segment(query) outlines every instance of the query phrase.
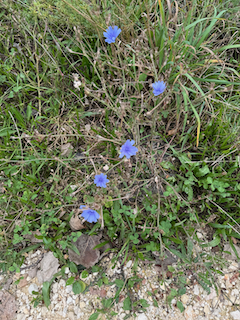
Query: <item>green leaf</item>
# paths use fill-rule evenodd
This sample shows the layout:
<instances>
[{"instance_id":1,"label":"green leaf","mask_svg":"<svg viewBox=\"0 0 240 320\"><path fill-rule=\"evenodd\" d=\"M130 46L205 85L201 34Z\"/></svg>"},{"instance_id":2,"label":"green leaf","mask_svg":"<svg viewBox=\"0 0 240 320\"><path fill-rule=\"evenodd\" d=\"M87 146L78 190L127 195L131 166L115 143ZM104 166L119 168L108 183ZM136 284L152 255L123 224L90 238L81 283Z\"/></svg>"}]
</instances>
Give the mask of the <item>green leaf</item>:
<instances>
[{"instance_id":1,"label":"green leaf","mask_svg":"<svg viewBox=\"0 0 240 320\"><path fill-rule=\"evenodd\" d=\"M138 256L143 262L145 260L144 255L143 256L142 252L138 252Z\"/></svg>"},{"instance_id":2,"label":"green leaf","mask_svg":"<svg viewBox=\"0 0 240 320\"><path fill-rule=\"evenodd\" d=\"M186 289L184 286L182 289L181 287L178 291L178 293L180 296L186 293Z\"/></svg>"},{"instance_id":3,"label":"green leaf","mask_svg":"<svg viewBox=\"0 0 240 320\"><path fill-rule=\"evenodd\" d=\"M27 105L27 110L26 115L27 113L27 119L29 120L32 114L32 107L30 103Z\"/></svg>"},{"instance_id":4,"label":"green leaf","mask_svg":"<svg viewBox=\"0 0 240 320\"><path fill-rule=\"evenodd\" d=\"M88 320L97 320L98 316L99 316L99 312L95 312L97 313L94 313L90 316Z\"/></svg>"},{"instance_id":5,"label":"green leaf","mask_svg":"<svg viewBox=\"0 0 240 320\"><path fill-rule=\"evenodd\" d=\"M73 288L72 286L73 292L74 294L78 294L84 291L86 287L86 285L83 281L79 280L73 283Z\"/></svg>"},{"instance_id":6,"label":"green leaf","mask_svg":"<svg viewBox=\"0 0 240 320\"><path fill-rule=\"evenodd\" d=\"M175 255L182 259L186 259L186 256L182 253L172 248L169 248L169 252L170 251Z\"/></svg>"},{"instance_id":7,"label":"green leaf","mask_svg":"<svg viewBox=\"0 0 240 320\"><path fill-rule=\"evenodd\" d=\"M24 117L21 112L18 111L15 107L11 107L10 110L12 114L13 117L14 115L14 118L18 120L23 128L27 127L26 126L26 119L25 121Z\"/></svg>"},{"instance_id":8,"label":"green leaf","mask_svg":"<svg viewBox=\"0 0 240 320\"><path fill-rule=\"evenodd\" d=\"M9 136L14 133L15 133L16 130L12 130L9 128L4 128L0 130L0 137L6 136L9 135Z\"/></svg>"},{"instance_id":9,"label":"green leaf","mask_svg":"<svg viewBox=\"0 0 240 320\"><path fill-rule=\"evenodd\" d=\"M94 250L102 247L108 243L110 242L107 240L95 246L93 249Z\"/></svg>"},{"instance_id":10,"label":"green leaf","mask_svg":"<svg viewBox=\"0 0 240 320\"><path fill-rule=\"evenodd\" d=\"M110 307L113 302L113 298L108 298L110 299L103 299L102 302L104 308L106 309L110 308Z\"/></svg>"},{"instance_id":11,"label":"green leaf","mask_svg":"<svg viewBox=\"0 0 240 320\"><path fill-rule=\"evenodd\" d=\"M81 274L82 279L83 278L87 278L89 274L87 270L83 270Z\"/></svg>"},{"instance_id":12,"label":"green leaf","mask_svg":"<svg viewBox=\"0 0 240 320\"><path fill-rule=\"evenodd\" d=\"M78 271L77 267L74 262L70 262L69 266L70 270L72 273L76 273L77 275Z\"/></svg>"},{"instance_id":13,"label":"green leaf","mask_svg":"<svg viewBox=\"0 0 240 320\"><path fill-rule=\"evenodd\" d=\"M113 205L112 197L108 195L107 194L103 200L104 202L104 206L107 208L111 208Z\"/></svg>"},{"instance_id":14,"label":"green leaf","mask_svg":"<svg viewBox=\"0 0 240 320\"><path fill-rule=\"evenodd\" d=\"M17 93L18 92L22 89L22 86L16 86L12 88L13 91Z\"/></svg>"},{"instance_id":15,"label":"green leaf","mask_svg":"<svg viewBox=\"0 0 240 320\"><path fill-rule=\"evenodd\" d=\"M208 184L212 184L213 183L213 179L211 177L207 177L207 182Z\"/></svg>"},{"instance_id":16,"label":"green leaf","mask_svg":"<svg viewBox=\"0 0 240 320\"><path fill-rule=\"evenodd\" d=\"M158 302L154 299L153 298L153 303L154 307L158 308Z\"/></svg>"},{"instance_id":17,"label":"green leaf","mask_svg":"<svg viewBox=\"0 0 240 320\"><path fill-rule=\"evenodd\" d=\"M177 306L181 312L183 312L185 308L184 307L181 301L177 301Z\"/></svg>"},{"instance_id":18,"label":"green leaf","mask_svg":"<svg viewBox=\"0 0 240 320\"><path fill-rule=\"evenodd\" d=\"M67 243L67 247L74 251L77 255L81 255L80 254L76 246L72 243ZM61 243L62 246L65 246L63 245L65 244Z\"/></svg>"},{"instance_id":19,"label":"green leaf","mask_svg":"<svg viewBox=\"0 0 240 320\"><path fill-rule=\"evenodd\" d=\"M164 221L161 221L160 228L161 229L163 230L165 234L168 234L170 229L172 225L171 224L168 220Z\"/></svg>"},{"instance_id":20,"label":"green leaf","mask_svg":"<svg viewBox=\"0 0 240 320\"><path fill-rule=\"evenodd\" d=\"M43 283L42 291L43 297L44 302L47 308L49 306L51 302L50 301L50 282L47 281Z\"/></svg>"},{"instance_id":21,"label":"green leaf","mask_svg":"<svg viewBox=\"0 0 240 320\"><path fill-rule=\"evenodd\" d=\"M193 246L194 246L192 241L190 240L192 239L188 239L187 244L187 252L189 256L192 254Z\"/></svg>"},{"instance_id":22,"label":"green leaf","mask_svg":"<svg viewBox=\"0 0 240 320\"><path fill-rule=\"evenodd\" d=\"M143 73L139 75L139 83L141 81L145 81L147 77L147 74Z\"/></svg>"},{"instance_id":23,"label":"green leaf","mask_svg":"<svg viewBox=\"0 0 240 320\"><path fill-rule=\"evenodd\" d=\"M123 309L126 310L131 310L131 301L129 297L128 297L124 299L123 304Z\"/></svg>"},{"instance_id":24,"label":"green leaf","mask_svg":"<svg viewBox=\"0 0 240 320\"><path fill-rule=\"evenodd\" d=\"M97 284L100 288L103 284L103 281L104 280L100 279L97 281Z\"/></svg>"},{"instance_id":25,"label":"green leaf","mask_svg":"<svg viewBox=\"0 0 240 320\"><path fill-rule=\"evenodd\" d=\"M201 247L213 247L217 246L220 242L221 241L220 237L217 236L217 237L208 243L204 244L201 244Z\"/></svg>"},{"instance_id":26,"label":"green leaf","mask_svg":"<svg viewBox=\"0 0 240 320\"><path fill-rule=\"evenodd\" d=\"M175 268L169 265L168 264L168 269L170 272L174 272L175 270Z\"/></svg>"},{"instance_id":27,"label":"green leaf","mask_svg":"<svg viewBox=\"0 0 240 320\"><path fill-rule=\"evenodd\" d=\"M66 282L66 286L73 284L74 280L75 282L75 277L71 276Z\"/></svg>"},{"instance_id":28,"label":"green leaf","mask_svg":"<svg viewBox=\"0 0 240 320\"><path fill-rule=\"evenodd\" d=\"M0 83L4 83L6 80L6 76L4 75L0 75Z\"/></svg>"},{"instance_id":29,"label":"green leaf","mask_svg":"<svg viewBox=\"0 0 240 320\"><path fill-rule=\"evenodd\" d=\"M13 91L10 91L8 98L13 98L14 96L14 95Z\"/></svg>"},{"instance_id":30,"label":"green leaf","mask_svg":"<svg viewBox=\"0 0 240 320\"><path fill-rule=\"evenodd\" d=\"M206 174L210 173L210 171L207 165L206 165L201 168L199 168L198 172L196 174L197 177L201 177L206 175Z\"/></svg>"},{"instance_id":31,"label":"green leaf","mask_svg":"<svg viewBox=\"0 0 240 320\"><path fill-rule=\"evenodd\" d=\"M108 278L107 277L103 277L102 279L104 284L108 284L109 282Z\"/></svg>"},{"instance_id":32,"label":"green leaf","mask_svg":"<svg viewBox=\"0 0 240 320\"><path fill-rule=\"evenodd\" d=\"M148 302L144 299L140 299L139 301L141 304L143 308L145 308L149 307L149 306Z\"/></svg>"},{"instance_id":33,"label":"green leaf","mask_svg":"<svg viewBox=\"0 0 240 320\"><path fill-rule=\"evenodd\" d=\"M115 283L117 286L117 287L122 288L124 284L124 281L119 279L117 279L116 278Z\"/></svg>"}]
</instances>

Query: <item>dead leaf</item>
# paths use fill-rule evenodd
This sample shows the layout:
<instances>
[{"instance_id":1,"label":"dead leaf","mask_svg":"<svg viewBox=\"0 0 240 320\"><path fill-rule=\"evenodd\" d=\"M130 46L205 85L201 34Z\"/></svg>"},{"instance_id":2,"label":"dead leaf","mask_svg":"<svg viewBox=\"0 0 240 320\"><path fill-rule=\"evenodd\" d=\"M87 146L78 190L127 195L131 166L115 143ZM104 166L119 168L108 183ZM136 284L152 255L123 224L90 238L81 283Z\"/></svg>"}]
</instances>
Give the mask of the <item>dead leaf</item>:
<instances>
[{"instance_id":1,"label":"dead leaf","mask_svg":"<svg viewBox=\"0 0 240 320\"><path fill-rule=\"evenodd\" d=\"M73 150L73 146L69 143L68 143L66 144L65 144L61 146L61 156L69 156L72 150Z\"/></svg>"},{"instance_id":2,"label":"dead leaf","mask_svg":"<svg viewBox=\"0 0 240 320\"><path fill-rule=\"evenodd\" d=\"M78 216L78 213L76 213L76 214L72 216L69 223L72 230L75 231L80 230L85 228L81 222L81 221Z\"/></svg>"},{"instance_id":3,"label":"dead leaf","mask_svg":"<svg viewBox=\"0 0 240 320\"><path fill-rule=\"evenodd\" d=\"M107 294L107 291L103 288L100 289L96 288L98 289L91 287L90 286L89 291L90 295L94 295L99 296L102 298L105 298Z\"/></svg>"},{"instance_id":4,"label":"dead leaf","mask_svg":"<svg viewBox=\"0 0 240 320\"><path fill-rule=\"evenodd\" d=\"M232 237L231 238L232 240L235 245L239 242L238 241L236 238Z\"/></svg>"},{"instance_id":5,"label":"dead leaf","mask_svg":"<svg viewBox=\"0 0 240 320\"><path fill-rule=\"evenodd\" d=\"M232 277L230 279L230 283L237 281L237 280L239 276L239 272L235 272L237 273L234 273Z\"/></svg>"},{"instance_id":6,"label":"dead leaf","mask_svg":"<svg viewBox=\"0 0 240 320\"><path fill-rule=\"evenodd\" d=\"M27 279L26 279L28 275L29 274L24 274L23 279L20 279L20 280L17 286L18 288L22 288L25 287L28 283Z\"/></svg>"},{"instance_id":7,"label":"dead leaf","mask_svg":"<svg viewBox=\"0 0 240 320\"><path fill-rule=\"evenodd\" d=\"M215 219L217 216L216 214L212 214L212 216L211 214L207 221L207 223L212 223Z\"/></svg>"},{"instance_id":8,"label":"dead leaf","mask_svg":"<svg viewBox=\"0 0 240 320\"><path fill-rule=\"evenodd\" d=\"M45 253L43 258L41 262L40 263L40 269L37 273L37 276L39 283L42 283L46 281L50 281L55 273L57 273L59 265L58 259L54 257L53 253L52 252L48 252L46 253Z\"/></svg>"},{"instance_id":9,"label":"dead leaf","mask_svg":"<svg viewBox=\"0 0 240 320\"><path fill-rule=\"evenodd\" d=\"M99 296L100 294L100 289L96 289L92 287L90 287L89 290L90 295L95 295Z\"/></svg>"},{"instance_id":10,"label":"dead leaf","mask_svg":"<svg viewBox=\"0 0 240 320\"><path fill-rule=\"evenodd\" d=\"M100 291L100 296L101 298L105 298L107 294L107 291L106 290L102 288Z\"/></svg>"},{"instance_id":11,"label":"dead leaf","mask_svg":"<svg viewBox=\"0 0 240 320\"><path fill-rule=\"evenodd\" d=\"M82 234L77 240L77 241L72 243L77 247L77 248L80 254L80 255L76 254L75 252L70 249L68 250L69 256L69 260L77 264L78 265L80 264L87 268L94 266L99 260L100 256L100 252L99 249L97 249L93 250L94 247L100 243L99 241L101 237L101 235L97 236L95 235L91 236L84 234Z\"/></svg>"},{"instance_id":12,"label":"dead leaf","mask_svg":"<svg viewBox=\"0 0 240 320\"><path fill-rule=\"evenodd\" d=\"M90 124L86 124L85 127L86 132L90 132L91 128Z\"/></svg>"},{"instance_id":13,"label":"dead leaf","mask_svg":"<svg viewBox=\"0 0 240 320\"><path fill-rule=\"evenodd\" d=\"M13 320L16 316L17 308L17 304L15 299L13 295L12 295L6 291L2 290L1 292L0 290L0 306L1 304L0 311L0 319L3 320Z\"/></svg>"},{"instance_id":14,"label":"dead leaf","mask_svg":"<svg viewBox=\"0 0 240 320\"><path fill-rule=\"evenodd\" d=\"M177 133L177 129L175 128L176 129L172 129L168 131L168 135L173 135Z\"/></svg>"}]
</instances>

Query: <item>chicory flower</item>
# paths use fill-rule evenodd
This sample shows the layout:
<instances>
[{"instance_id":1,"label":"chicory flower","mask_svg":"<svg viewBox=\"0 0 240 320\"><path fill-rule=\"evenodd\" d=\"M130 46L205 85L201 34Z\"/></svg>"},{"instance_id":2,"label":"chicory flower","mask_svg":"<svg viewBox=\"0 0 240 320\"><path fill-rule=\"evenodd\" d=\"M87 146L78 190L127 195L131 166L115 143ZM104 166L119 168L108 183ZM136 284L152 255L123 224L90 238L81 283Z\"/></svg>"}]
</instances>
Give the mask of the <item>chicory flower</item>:
<instances>
[{"instance_id":1,"label":"chicory flower","mask_svg":"<svg viewBox=\"0 0 240 320\"><path fill-rule=\"evenodd\" d=\"M116 26L113 27L109 26L109 28L105 31L107 32L103 32L104 37L106 38L105 41L106 42L110 44L111 43L115 43L115 41L117 37L121 32L121 29Z\"/></svg>"},{"instance_id":2,"label":"chicory flower","mask_svg":"<svg viewBox=\"0 0 240 320\"><path fill-rule=\"evenodd\" d=\"M139 150L134 146L132 145L136 142L133 140L130 141L129 138L123 145L120 150L120 154L119 158L123 158L125 155L128 160L132 155L136 155L136 152Z\"/></svg>"},{"instance_id":3,"label":"chicory flower","mask_svg":"<svg viewBox=\"0 0 240 320\"><path fill-rule=\"evenodd\" d=\"M95 183L97 187L101 187L106 188L106 183L110 182L109 181L107 178L107 175L106 175L102 173L100 174L95 176L94 183Z\"/></svg>"},{"instance_id":4,"label":"chicory flower","mask_svg":"<svg viewBox=\"0 0 240 320\"><path fill-rule=\"evenodd\" d=\"M94 210L90 209L86 209L85 211L84 209L81 215L84 219L90 223L94 222L98 222L97 221L100 217L100 215ZM80 209L82 209L87 206L82 205L81 204Z\"/></svg>"},{"instance_id":5,"label":"chicory flower","mask_svg":"<svg viewBox=\"0 0 240 320\"><path fill-rule=\"evenodd\" d=\"M152 86L154 90L153 89L153 93L156 97L157 96L164 92L165 88L166 88L166 84L162 81L158 81L154 83L153 82Z\"/></svg>"}]
</instances>

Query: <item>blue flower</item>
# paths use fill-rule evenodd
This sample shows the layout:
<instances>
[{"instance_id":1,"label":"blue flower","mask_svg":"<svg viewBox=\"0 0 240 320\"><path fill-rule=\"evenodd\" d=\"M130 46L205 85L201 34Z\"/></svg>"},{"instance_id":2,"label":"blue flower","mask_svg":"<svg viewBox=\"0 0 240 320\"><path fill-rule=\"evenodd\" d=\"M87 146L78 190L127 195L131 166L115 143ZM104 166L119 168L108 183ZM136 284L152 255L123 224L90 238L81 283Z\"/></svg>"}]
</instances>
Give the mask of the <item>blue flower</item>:
<instances>
[{"instance_id":1,"label":"blue flower","mask_svg":"<svg viewBox=\"0 0 240 320\"><path fill-rule=\"evenodd\" d=\"M123 145L120 150L120 154L119 158L123 158L125 155L128 160L132 155L136 155L136 152L139 150L134 146L132 145L136 142L133 140L127 140Z\"/></svg>"},{"instance_id":2,"label":"blue flower","mask_svg":"<svg viewBox=\"0 0 240 320\"><path fill-rule=\"evenodd\" d=\"M107 175L104 175L102 172L100 175L96 175L94 180L94 184L95 182L96 186L106 188L106 183L110 182L109 181L107 178Z\"/></svg>"},{"instance_id":3,"label":"blue flower","mask_svg":"<svg viewBox=\"0 0 240 320\"><path fill-rule=\"evenodd\" d=\"M110 43L114 43L117 37L121 32L121 29L116 26L112 27L111 26L105 31L107 32L103 32L104 37L106 38L105 41L110 44Z\"/></svg>"},{"instance_id":4,"label":"blue flower","mask_svg":"<svg viewBox=\"0 0 240 320\"><path fill-rule=\"evenodd\" d=\"M97 221L100 217L100 216L95 210L89 209L87 209L82 211L84 212L81 215L84 219L90 223L94 222L98 222ZM87 206L80 206L80 210L81 209Z\"/></svg>"},{"instance_id":5,"label":"blue flower","mask_svg":"<svg viewBox=\"0 0 240 320\"><path fill-rule=\"evenodd\" d=\"M154 90L153 89L153 93L156 97L157 96L164 92L165 88L166 88L166 84L162 81L158 81L154 83L153 82L152 86Z\"/></svg>"}]
</instances>

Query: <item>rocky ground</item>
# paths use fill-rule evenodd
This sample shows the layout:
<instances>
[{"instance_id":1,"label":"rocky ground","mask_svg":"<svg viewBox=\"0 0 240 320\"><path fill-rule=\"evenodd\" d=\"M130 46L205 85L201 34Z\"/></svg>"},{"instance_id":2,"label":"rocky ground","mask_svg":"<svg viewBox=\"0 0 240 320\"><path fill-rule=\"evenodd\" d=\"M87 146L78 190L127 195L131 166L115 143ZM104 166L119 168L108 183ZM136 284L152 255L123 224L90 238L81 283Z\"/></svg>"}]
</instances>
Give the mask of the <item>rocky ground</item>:
<instances>
[{"instance_id":1,"label":"rocky ground","mask_svg":"<svg viewBox=\"0 0 240 320\"><path fill-rule=\"evenodd\" d=\"M34 252L27 254L25 263L22 267L21 272L10 276L0 292L0 301L2 305L0 315L0 320L35 320L39 319L50 320L73 319L87 320L93 313L102 308L102 299L114 298L117 290L116 279L126 280L135 275L141 280L134 284L130 291L125 288L121 291L118 303L113 303L111 311L115 311L116 315L111 315L109 310L106 314L100 314L98 319L108 319L119 320L126 319L129 314L128 319L147 320L159 319L178 320L186 319L203 320L208 319L229 320L240 319L240 288L239 265L236 261L233 252L226 268L221 271L216 277L217 292L213 287L209 293L204 291L195 278L194 272L190 271L186 274L187 278L186 291L180 298L185 310L181 313L177 306L177 298L173 299L170 307L166 302L166 298L171 289L177 288L176 284L177 278L169 271L165 273L165 281L162 280L162 267L153 263L139 262L136 272L132 271L133 261L131 260L121 266L119 259L114 268L111 261L113 254L103 257L99 264L103 269L110 283L99 286L95 284L99 278L99 272L92 273L82 280L87 284L87 292L75 295L72 290L72 285L66 285L66 280L73 275L67 267L65 271L65 280L60 275L51 286L50 297L51 303L48 308L41 303L35 308L31 302L34 296L33 291L40 292L42 287L41 276L39 281L39 264L33 268L27 268L39 262L47 252L43 248ZM124 307L124 299L130 295L132 301L144 301L146 309L140 308L135 312L136 318ZM0 278L0 284L7 280L2 274ZM171 266L177 268L177 262Z\"/></svg>"}]
</instances>

